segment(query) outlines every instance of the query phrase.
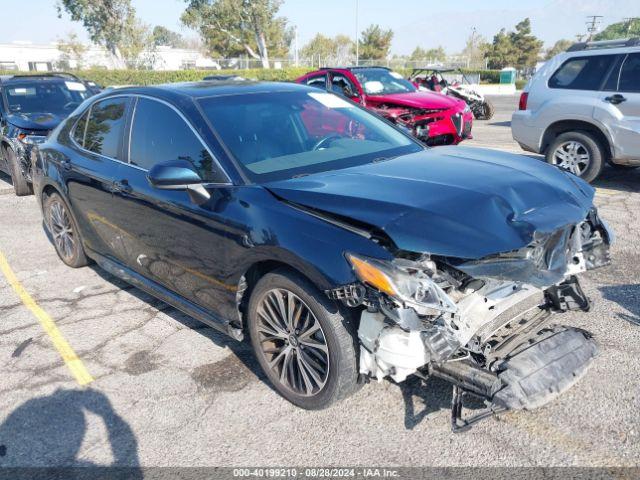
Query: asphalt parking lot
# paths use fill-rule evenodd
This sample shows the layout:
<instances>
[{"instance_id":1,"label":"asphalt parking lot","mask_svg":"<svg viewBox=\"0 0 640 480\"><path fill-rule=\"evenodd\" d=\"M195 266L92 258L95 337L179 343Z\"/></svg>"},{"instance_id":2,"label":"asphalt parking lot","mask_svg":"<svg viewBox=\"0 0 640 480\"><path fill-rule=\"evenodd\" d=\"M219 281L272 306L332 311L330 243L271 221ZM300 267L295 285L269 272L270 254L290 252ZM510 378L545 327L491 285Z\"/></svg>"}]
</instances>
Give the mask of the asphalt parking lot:
<instances>
[{"instance_id":1,"label":"asphalt parking lot","mask_svg":"<svg viewBox=\"0 0 640 480\"><path fill-rule=\"evenodd\" d=\"M575 387L547 406L532 412L509 412L479 423L467 433L452 435L449 425L450 386L433 379L424 385L416 379L400 385L387 381L367 385L354 396L326 411L310 412L296 408L277 395L265 382L247 344L239 344L94 267L73 270L60 263L42 228L41 216L34 197L18 198L11 194L3 176L0 183L0 321L0 466L118 465L123 466L300 466L355 465L422 466L638 466L640 454L640 170L619 171L609 168L597 183L597 204L619 237L613 249L613 265L584 275L583 286L595 305L588 314L564 314L560 321L592 331L602 351L585 377ZM508 120L517 103L517 97L496 97L497 114L492 120L475 123L472 145L521 152L511 139Z\"/></svg>"}]
</instances>

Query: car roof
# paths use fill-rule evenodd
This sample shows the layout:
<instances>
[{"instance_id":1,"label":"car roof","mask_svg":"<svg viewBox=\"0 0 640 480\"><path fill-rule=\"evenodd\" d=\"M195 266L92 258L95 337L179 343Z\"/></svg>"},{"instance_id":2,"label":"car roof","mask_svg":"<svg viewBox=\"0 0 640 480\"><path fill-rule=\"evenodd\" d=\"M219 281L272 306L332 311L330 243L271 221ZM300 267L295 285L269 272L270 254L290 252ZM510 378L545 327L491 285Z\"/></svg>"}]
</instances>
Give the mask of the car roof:
<instances>
[{"instance_id":1,"label":"car roof","mask_svg":"<svg viewBox=\"0 0 640 480\"><path fill-rule=\"evenodd\" d=\"M74 74L60 73L24 74L10 75L4 75L0 76L0 83L9 85L13 83L40 83L44 82L53 83L58 82L71 81L83 83L85 81L73 75Z\"/></svg>"},{"instance_id":2,"label":"car roof","mask_svg":"<svg viewBox=\"0 0 640 480\"><path fill-rule=\"evenodd\" d=\"M102 94L101 97L128 94L148 95L169 100L188 97L193 99L242 94L283 92L306 91L317 92L317 88L294 83L249 81L221 80L208 80L206 81L175 83L147 86L130 86L111 90Z\"/></svg>"},{"instance_id":3,"label":"car roof","mask_svg":"<svg viewBox=\"0 0 640 480\"><path fill-rule=\"evenodd\" d=\"M330 70L340 70L353 71L369 69L376 69L391 70L390 68L382 66L342 66L338 67L323 67L318 70L319 71Z\"/></svg>"}]
</instances>

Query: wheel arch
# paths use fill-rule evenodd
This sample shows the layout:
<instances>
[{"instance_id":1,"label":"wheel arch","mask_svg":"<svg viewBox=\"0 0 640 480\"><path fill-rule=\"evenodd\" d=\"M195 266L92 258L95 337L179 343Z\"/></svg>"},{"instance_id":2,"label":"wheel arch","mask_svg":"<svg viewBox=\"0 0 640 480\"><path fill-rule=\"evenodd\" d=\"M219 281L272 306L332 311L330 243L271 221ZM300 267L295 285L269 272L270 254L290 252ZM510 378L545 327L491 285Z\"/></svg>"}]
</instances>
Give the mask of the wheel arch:
<instances>
[{"instance_id":1,"label":"wheel arch","mask_svg":"<svg viewBox=\"0 0 640 480\"><path fill-rule=\"evenodd\" d=\"M588 132L593 134L604 148L607 162L614 154L613 144L604 129L594 123L583 120L560 120L548 126L543 135L541 153L546 154L549 147L558 136L564 133L576 131Z\"/></svg>"},{"instance_id":2,"label":"wheel arch","mask_svg":"<svg viewBox=\"0 0 640 480\"><path fill-rule=\"evenodd\" d=\"M245 329L246 325L246 315L250 298L259 280L269 273L279 270L286 270L303 278L324 294L328 287L328 282L326 278L323 278L321 273L310 270L313 267L306 268L302 268L292 262L281 259L264 259L253 263L244 271L238 283L236 294L236 305L238 316L239 328ZM337 309L340 307L335 303Z\"/></svg>"}]
</instances>

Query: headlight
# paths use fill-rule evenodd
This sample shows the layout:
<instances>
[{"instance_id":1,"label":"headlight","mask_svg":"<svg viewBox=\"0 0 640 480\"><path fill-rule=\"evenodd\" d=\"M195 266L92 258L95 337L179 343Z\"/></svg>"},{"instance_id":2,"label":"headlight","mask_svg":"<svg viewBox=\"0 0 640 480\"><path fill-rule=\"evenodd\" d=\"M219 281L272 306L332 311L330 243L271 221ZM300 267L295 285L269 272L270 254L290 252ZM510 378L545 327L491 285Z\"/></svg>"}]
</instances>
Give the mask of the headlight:
<instances>
[{"instance_id":1,"label":"headlight","mask_svg":"<svg viewBox=\"0 0 640 480\"><path fill-rule=\"evenodd\" d=\"M423 265L416 262L404 261L398 263L356 256L352 254L347 254L347 258L353 267L357 277L364 283L382 292L404 304L415 308L420 313L428 313L423 309L432 309L442 312L456 313L457 309L456 305L442 289L430 278L429 273L434 274Z\"/></svg>"}]
</instances>

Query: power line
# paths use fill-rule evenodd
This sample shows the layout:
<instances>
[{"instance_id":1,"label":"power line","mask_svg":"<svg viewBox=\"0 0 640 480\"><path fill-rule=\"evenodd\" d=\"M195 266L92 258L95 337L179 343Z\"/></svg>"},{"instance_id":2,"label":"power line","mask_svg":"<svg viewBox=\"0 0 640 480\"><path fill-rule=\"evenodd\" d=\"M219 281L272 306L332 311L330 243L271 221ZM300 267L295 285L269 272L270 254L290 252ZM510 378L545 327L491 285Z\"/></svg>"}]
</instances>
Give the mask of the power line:
<instances>
[{"instance_id":1,"label":"power line","mask_svg":"<svg viewBox=\"0 0 640 480\"><path fill-rule=\"evenodd\" d=\"M594 34L598 31L601 20L604 17L601 15L590 15L586 17L591 20L586 22L588 34L588 41L591 41Z\"/></svg>"}]
</instances>

